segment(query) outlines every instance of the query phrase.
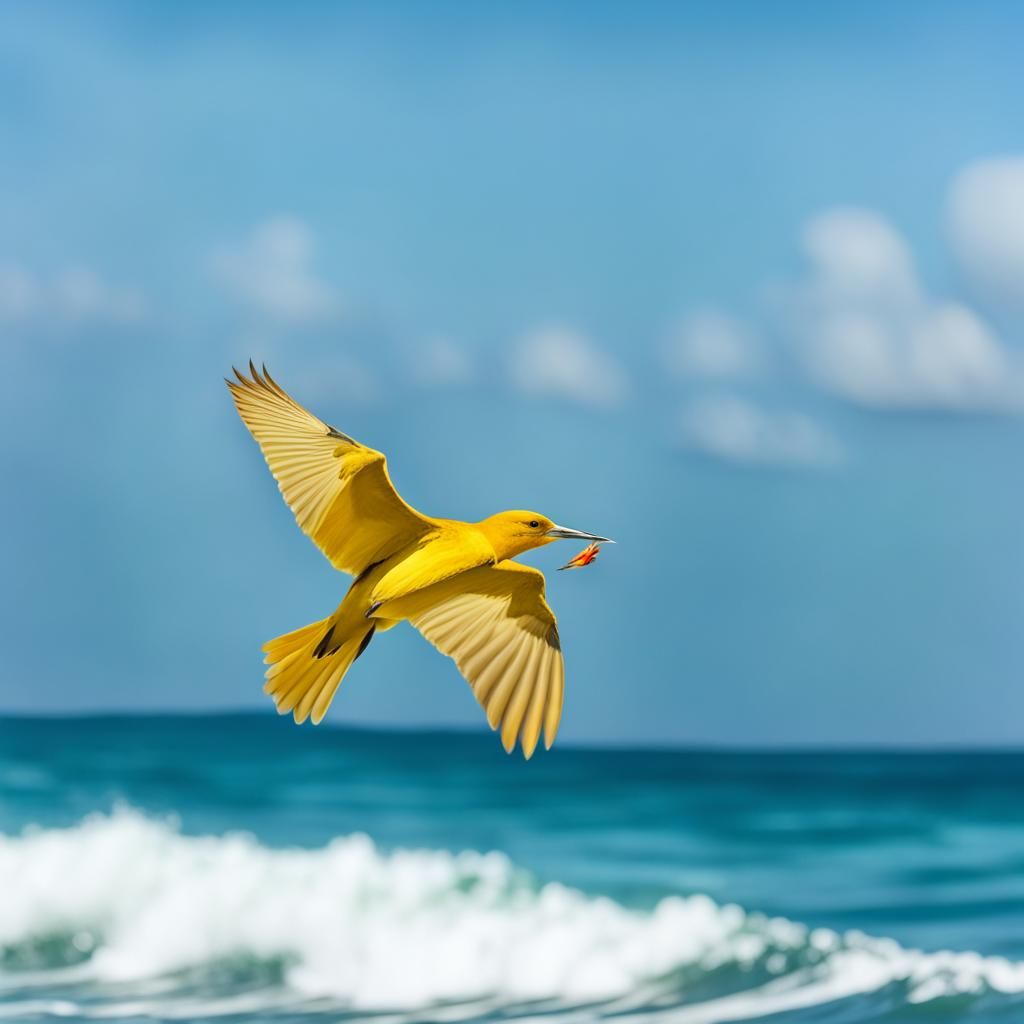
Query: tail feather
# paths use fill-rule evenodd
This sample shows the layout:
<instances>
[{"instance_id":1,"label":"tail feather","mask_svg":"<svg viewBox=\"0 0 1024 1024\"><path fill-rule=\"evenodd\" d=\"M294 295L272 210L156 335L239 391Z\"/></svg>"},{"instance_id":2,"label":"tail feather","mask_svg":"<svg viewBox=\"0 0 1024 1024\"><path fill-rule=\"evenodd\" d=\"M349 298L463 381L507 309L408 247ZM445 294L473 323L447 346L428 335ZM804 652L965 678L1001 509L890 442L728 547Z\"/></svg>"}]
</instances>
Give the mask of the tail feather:
<instances>
[{"instance_id":1,"label":"tail feather","mask_svg":"<svg viewBox=\"0 0 1024 1024\"><path fill-rule=\"evenodd\" d=\"M268 664L280 663L286 656L299 651L309 645L311 641L323 635L326 630L329 619L325 619L310 624L271 640L264 644L262 649L266 656L264 661Z\"/></svg>"},{"instance_id":2,"label":"tail feather","mask_svg":"<svg viewBox=\"0 0 1024 1024\"><path fill-rule=\"evenodd\" d=\"M263 647L268 665L264 689L273 699L279 714L293 713L295 721L300 724L310 717L315 725L322 720L346 672L369 642L374 630L372 625L353 636L339 641L336 635L330 640L329 618L271 640Z\"/></svg>"},{"instance_id":3,"label":"tail feather","mask_svg":"<svg viewBox=\"0 0 1024 1024\"><path fill-rule=\"evenodd\" d=\"M312 724L319 724L322 720L333 699L342 678L342 674L327 681L322 686L312 707Z\"/></svg>"},{"instance_id":4,"label":"tail feather","mask_svg":"<svg viewBox=\"0 0 1024 1024\"><path fill-rule=\"evenodd\" d=\"M275 700L278 712L284 714L295 710L306 692L323 669L322 664L300 653L295 658L289 671L283 672L280 677L281 683L272 695ZM297 710L295 716L298 722Z\"/></svg>"}]
</instances>

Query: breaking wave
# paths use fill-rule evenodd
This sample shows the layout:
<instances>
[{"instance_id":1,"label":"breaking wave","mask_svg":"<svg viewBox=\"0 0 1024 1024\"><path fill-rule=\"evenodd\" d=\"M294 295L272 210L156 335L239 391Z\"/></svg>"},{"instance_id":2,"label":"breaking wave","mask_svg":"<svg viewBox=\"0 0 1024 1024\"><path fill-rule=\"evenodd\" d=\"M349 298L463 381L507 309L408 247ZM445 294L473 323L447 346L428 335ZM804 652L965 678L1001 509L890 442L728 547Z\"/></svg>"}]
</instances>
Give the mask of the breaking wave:
<instances>
[{"instance_id":1,"label":"breaking wave","mask_svg":"<svg viewBox=\"0 0 1024 1024\"><path fill-rule=\"evenodd\" d=\"M316 850L268 848L244 833L207 838L181 835L174 825L127 810L90 817L72 829L30 829L18 836L0 836L0 989L0 1016L27 1011L66 1013L40 995L98 985L133 996L124 1010L138 1013L146 1000L205 993L204 1013L217 1014L217 991L224 999L222 1012L238 1012L239 993L262 992L266 1005L287 1000L310 1007L410 1011L443 1004L498 1008L530 1004L561 1015L585 1006L591 1016L659 1007L674 1020L740 1020L872 993L911 1003L951 1000L950 1005L1024 992L1024 964L968 952L925 953L855 932L841 934L751 912L698 895L663 899L652 911L640 911L554 883L541 886L502 855L419 850L381 853L365 835L346 836Z\"/></svg>"}]
</instances>

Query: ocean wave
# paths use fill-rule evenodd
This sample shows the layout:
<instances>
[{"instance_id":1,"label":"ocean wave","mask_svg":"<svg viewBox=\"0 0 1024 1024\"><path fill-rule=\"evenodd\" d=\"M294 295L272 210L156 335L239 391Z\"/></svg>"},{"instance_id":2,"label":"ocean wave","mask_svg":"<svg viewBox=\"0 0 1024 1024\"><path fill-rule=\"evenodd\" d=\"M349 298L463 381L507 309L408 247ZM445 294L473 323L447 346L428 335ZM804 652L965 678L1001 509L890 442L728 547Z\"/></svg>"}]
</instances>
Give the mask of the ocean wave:
<instances>
[{"instance_id":1,"label":"ocean wave","mask_svg":"<svg viewBox=\"0 0 1024 1024\"><path fill-rule=\"evenodd\" d=\"M1024 992L1024 964L968 952L925 953L855 932L841 934L716 903L704 896L669 897L646 913L554 883L541 886L501 854L415 850L383 854L365 835L342 836L321 849L273 849L244 834L204 837L185 836L171 823L123 809L67 829L30 829L17 836L0 836L0 968L4 986L36 991L56 980L123 986L161 984L161 991L221 987L226 993L257 985L359 1009L406 1010L445 1003L502 1006L546 1003L557 1009L603 1006L621 1016L640 1006L675 1007L673 1020L738 1020L890 989L907 1003Z\"/></svg>"}]
</instances>

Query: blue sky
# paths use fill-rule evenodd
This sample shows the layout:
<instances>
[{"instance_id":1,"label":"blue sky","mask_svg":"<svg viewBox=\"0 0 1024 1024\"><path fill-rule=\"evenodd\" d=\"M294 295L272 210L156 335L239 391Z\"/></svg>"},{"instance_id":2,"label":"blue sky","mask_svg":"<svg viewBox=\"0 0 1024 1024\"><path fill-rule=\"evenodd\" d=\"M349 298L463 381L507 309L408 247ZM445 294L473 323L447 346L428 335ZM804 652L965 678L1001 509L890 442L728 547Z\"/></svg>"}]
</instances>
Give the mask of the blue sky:
<instances>
[{"instance_id":1,"label":"blue sky","mask_svg":"<svg viewBox=\"0 0 1024 1024\"><path fill-rule=\"evenodd\" d=\"M1018 743L1024 740L1024 132L1020 10L1011 4L361 5L0 3L0 457L7 499L0 508L3 645L0 709L264 707L259 644L333 609L347 585L298 531L229 402L221 377L251 355L323 417L386 453L405 498L428 513L470 518L522 506L619 540L592 569L549 579L570 670L564 738L581 742L814 743ZM452 665L407 628L385 635L347 679L330 720L481 727L480 714ZM575 550L562 545L529 559L549 571Z\"/></svg>"}]
</instances>

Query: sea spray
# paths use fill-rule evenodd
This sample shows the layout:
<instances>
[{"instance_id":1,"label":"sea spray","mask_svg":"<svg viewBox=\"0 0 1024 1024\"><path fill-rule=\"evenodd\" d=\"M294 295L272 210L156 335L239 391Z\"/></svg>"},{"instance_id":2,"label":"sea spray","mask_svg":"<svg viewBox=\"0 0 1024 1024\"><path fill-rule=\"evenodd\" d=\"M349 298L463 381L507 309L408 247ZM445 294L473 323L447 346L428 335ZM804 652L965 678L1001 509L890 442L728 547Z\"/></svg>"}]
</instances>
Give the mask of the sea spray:
<instances>
[{"instance_id":1,"label":"sea spray","mask_svg":"<svg viewBox=\"0 0 1024 1024\"><path fill-rule=\"evenodd\" d=\"M906 1002L935 1001L966 994L1024 992L1024 964L970 953L923 953L854 932L842 934L748 912L698 895L663 898L652 911L641 911L555 883L540 886L501 854L416 850L381 853L366 835L343 836L318 849L270 848L248 835L185 836L171 820L154 819L123 807L64 829L26 828L20 835L0 837L0 877L8 881L0 898L0 937L8 984L16 984L26 950L36 950L35 964L56 975L77 958L76 979L126 986L209 971L241 971L262 964L262 984L278 979L289 992L358 1009L410 1009L483 1000L495 1008L544 999L560 1010L596 1004L628 1009L631 993L664 1005L715 1004L720 1019L736 1019L824 1002L896 985Z\"/></svg>"}]
</instances>

